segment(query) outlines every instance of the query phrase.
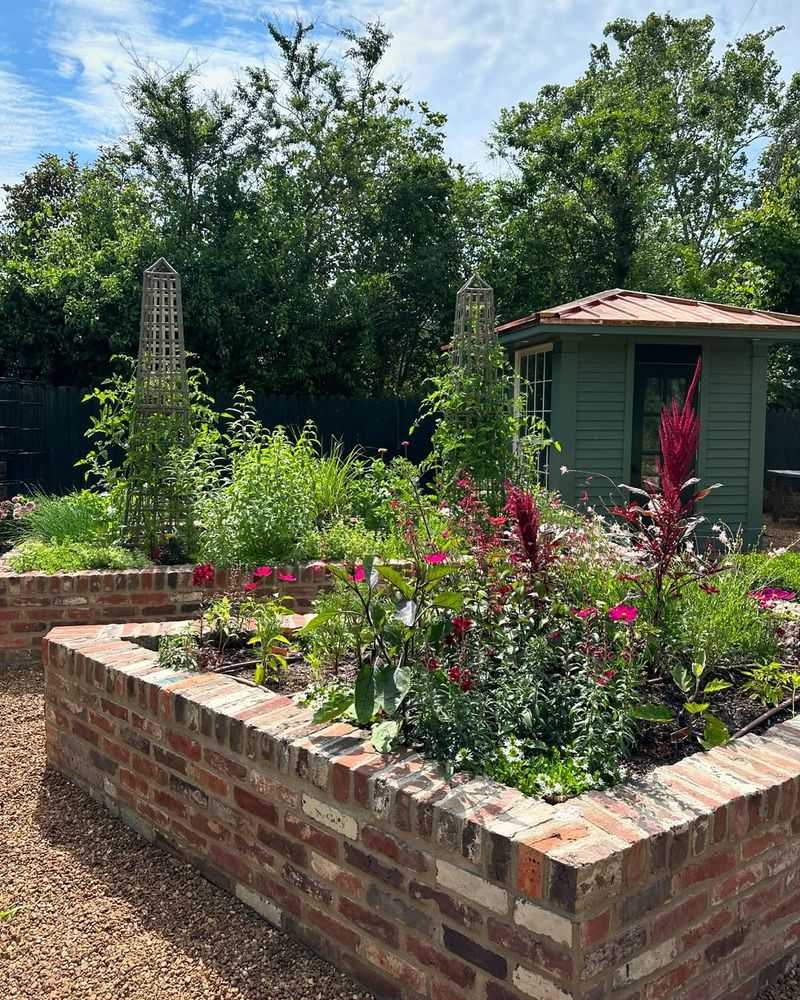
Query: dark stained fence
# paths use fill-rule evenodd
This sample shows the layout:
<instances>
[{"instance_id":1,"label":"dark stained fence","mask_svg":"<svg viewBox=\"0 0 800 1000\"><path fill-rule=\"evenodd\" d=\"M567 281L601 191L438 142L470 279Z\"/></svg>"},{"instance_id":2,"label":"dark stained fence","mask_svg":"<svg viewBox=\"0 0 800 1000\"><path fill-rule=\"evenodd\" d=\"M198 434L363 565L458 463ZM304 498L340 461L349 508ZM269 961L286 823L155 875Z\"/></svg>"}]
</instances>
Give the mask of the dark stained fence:
<instances>
[{"instance_id":1,"label":"dark stained fence","mask_svg":"<svg viewBox=\"0 0 800 1000\"><path fill-rule=\"evenodd\" d=\"M11 496L24 489L27 483L41 481L46 454L45 434L45 407L46 389L41 383L0 378L0 499Z\"/></svg>"},{"instance_id":2,"label":"dark stained fence","mask_svg":"<svg viewBox=\"0 0 800 1000\"><path fill-rule=\"evenodd\" d=\"M765 462L765 469L789 469L800 470L800 411L782 410L768 410L766 418Z\"/></svg>"},{"instance_id":3,"label":"dark stained fence","mask_svg":"<svg viewBox=\"0 0 800 1000\"><path fill-rule=\"evenodd\" d=\"M5 392L10 398L22 395L38 400L37 406L7 406L14 415L8 422L8 432L0 430L0 442L15 457L8 467L14 473L14 491L35 486L48 492L63 492L85 485L84 469L74 467L91 444L85 437L94 405L81 402L86 390L69 387L48 387L34 383L7 382ZM376 456L383 448L389 456L406 453L415 461L421 460L430 449L430 427L424 426L412 436L409 431L417 416L419 399L365 399L274 397L259 394L254 401L258 415L267 428L282 425L298 431L308 419L314 422L324 446L328 447L332 439L340 439L346 451L358 446L369 456ZM223 410L230 402L230 398L219 395L216 405ZM31 413L39 413L38 429ZM403 447L403 441L410 441L408 448ZM2 421L2 406L0 402L0 425Z\"/></svg>"}]
</instances>

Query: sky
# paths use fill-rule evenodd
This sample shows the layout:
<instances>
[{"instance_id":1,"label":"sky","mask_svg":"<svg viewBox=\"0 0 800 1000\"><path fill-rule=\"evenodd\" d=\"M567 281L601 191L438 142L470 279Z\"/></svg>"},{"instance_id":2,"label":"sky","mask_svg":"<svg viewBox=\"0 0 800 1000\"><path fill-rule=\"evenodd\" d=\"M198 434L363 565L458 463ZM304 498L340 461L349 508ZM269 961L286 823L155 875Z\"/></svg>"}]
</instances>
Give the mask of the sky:
<instances>
[{"instance_id":1,"label":"sky","mask_svg":"<svg viewBox=\"0 0 800 1000\"><path fill-rule=\"evenodd\" d=\"M409 94L448 114L447 151L457 162L490 171L485 142L500 109L534 97L542 84L572 82L586 66L590 43L601 41L603 24L618 16L640 19L652 10L682 16L713 15L720 47L744 32L785 25L772 44L787 78L800 66L800 0L676 0L666 5L653 0L306 0L298 3L280 0L0 0L0 184L18 180L42 152L76 153L83 162L91 161L99 146L125 133L128 121L122 97L135 57L168 68L189 62L199 64L202 84L225 92L247 64L275 64L275 53L264 25L269 19L289 28L296 17L314 22L330 38L338 28L380 19L395 37L383 65L383 76L404 82Z\"/></svg>"}]
</instances>

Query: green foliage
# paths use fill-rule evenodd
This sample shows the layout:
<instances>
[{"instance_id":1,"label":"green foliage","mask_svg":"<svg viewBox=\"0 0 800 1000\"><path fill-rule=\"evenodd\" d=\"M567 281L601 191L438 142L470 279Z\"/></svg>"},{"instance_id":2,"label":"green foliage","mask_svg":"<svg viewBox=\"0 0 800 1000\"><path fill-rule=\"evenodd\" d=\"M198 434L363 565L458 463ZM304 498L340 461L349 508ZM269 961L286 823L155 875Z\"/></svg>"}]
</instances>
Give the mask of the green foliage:
<instances>
[{"instance_id":1,"label":"green foliage","mask_svg":"<svg viewBox=\"0 0 800 1000\"><path fill-rule=\"evenodd\" d=\"M111 497L118 517L122 521L128 490L142 491L157 503L145 503L140 514L141 524L123 526L125 534L139 539L159 562L171 548L179 561L188 561L196 552L195 526L198 502L217 481L223 454L223 443L213 399L205 393L205 374L197 368L189 371L189 424L177 426L175 414L153 414L144 428L136 425L135 400L135 365L131 358L120 358L123 370L107 379L84 398L97 406L86 434L93 446L79 464L85 467L87 478L93 481ZM159 503L167 495L174 514L174 523L163 523L163 509Z\"/></svg>"},{"instance_id":2,"label":"green foliage","mask_svg":"<svg viewBox=\"0 0 800 1000\"><path fill-rule=\"evenodd\" d=\"M751 590L763 586L775 586L800 594L800 553L792 551L776 552L753 552L739 556L737 560L751 582Z\"/></svg>"},{"instance_id":3,"label":"green foliage","mask_svg":"<svg viewBox=\"0 0 800 1000\"><path fill-rule=\"evenodd\" d=\"M244 602L243 613L248 623L253 629L253 635L248 641L248 645L256 646L259 661L254 672L254 682L258 684L273 683L277 682L281 671L287 668L286 652L291 643L283 633L283 617L287 614L288 610L284 600L276 599L264 601L249 600Z\"/></svg>"},{"instance_id":4,"label":"green foliage","mask_svg":"<svg viewBox=\"0 0 800 1000\"><path fill-rule=\"evenodd\" d=\"M368 552L375 555L385 556L391 552L391 546L387 539L375 532L367 530L361 521L356 518L335 520L322 529L314 529L298 543L295 553L297 558L303 560L352 561Z\"/></svg>"},{"instance_id":5,"label":"green foliage","mask_svg":"<svg viewBox=\"0 0 800 1000\"><path fill-rule=\"evenodd\" d=\"M752 662L759 659L775 657L777 650L776 624L771 616L764 614L750 595L760 584L761 558L734 556L727 569L710 579L710 592L695 584L682 595L675 615L668 624L666 639L672 642L695 662L706 662L710 668L716 669L738 662Z\"/></svg>"},{"instance_id":6,"label":"green foliage","mask_svg":"<svg viewBox=\"0 0 800 1000\"><path fill-rule=\"evenodd\" d=\"M320 596L314 603L314 611L321 621L305 636L305 649L308 660L319 675L329 665L337 676L345 659L351 655L356 655L359 647L359 633L358 614L361 605L358 596L343 581L336 581L333 590Z\"/></svg>"},{"instance_id":7,"label":"green foliage","mask_svg":"<svg viewBox=\"0 0 800 1000\"><path fill-rule=\"evenodd\" d=\"M197 635L192 629L172 635L163 635L159 638L158 649L158 664L161 668L182 671L195 671L199 669L198 662L198 642Z\"/></svg>"},{"instance_id":8,"label":"green foliage","mask_svg":"<svg viewBox=\"0 0 800 1000\"><path fill-rule=\"evenodd\" d=\"M601 789L619 780L623 773L621 769L613 767L607 770L591 770L581 758L568 749L561 751L556 747L546 752L525 746L512 737L486 762L485 773L501 783L519 789L523 794L552 801L558 801L582 794L593 789Z\"/></svg>"},{"instance_id":9,"label":"green foliage","mask_svg":"<svg viewBox=\"0 0 800 1000\"><path fill-rule=\"evenodd\" d=\"M758 663L751 669L743 673L748 679L743 685L743 689L749 693L765 706L776 706L790 697L792 700L792 710L794 714L797 695L800 690L800 674L787 668L779 662L775 661Z\"/></svg>"},{"instance_id":10,"label":"green foliage","mask_svg":"<svg viewBox=\"0 0 800 1000\"><path fill-rule=\"evenodd\" d=\"M103 542L80 542L76 541L52 542L30 540L23 542L5 557L8 565L15 572L41 571L46 573L69 572L91 569L115 569L142 568L150 564L148 559L141 553Z\"/></svg>"},{"instance_id":11,"label":"green foliage","mask_svg":"<svg viewBox=\"0 0 800 1000\"><path fill-rule=\"evenodd\" d=\"M50 496L40 493L36 494L31 498L34 505L33 509L18 522L22 538L58 542L108 542L119 538L121 530L119 514L107 496L88 490L72 492L62 496Z\"/></svg>"},{"instance_id":12,"label":"green foliage","mask_svg":"<svg viewBox=\"0 0 800 1000\"><path fill-rule=\"evenodd\" d=\"M254 439L232 450L230 472L222 486L208 496L199 499L198 518L203 528L199 542L201 558L221 567L255 566L268 561L289 561L294 557L298 543L315 528L317 513L314 496L309 487L313 480L313 468L317 458L313 439L308 428L294 441L281 426L269 431L260 431Z\"/></svg>"}]
</instances>

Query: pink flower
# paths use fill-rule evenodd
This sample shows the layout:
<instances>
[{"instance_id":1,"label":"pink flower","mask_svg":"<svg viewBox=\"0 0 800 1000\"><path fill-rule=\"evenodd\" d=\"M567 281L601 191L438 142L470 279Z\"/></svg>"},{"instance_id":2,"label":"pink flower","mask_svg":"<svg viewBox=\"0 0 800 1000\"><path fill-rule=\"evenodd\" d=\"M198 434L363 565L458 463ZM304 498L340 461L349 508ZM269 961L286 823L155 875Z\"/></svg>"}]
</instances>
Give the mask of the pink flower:
<instances>
[{"instance_id":1,"label":"pink flower","mask_svg":"<svg viewBox=\"0 0 800 1000\"><path fill-rule=\"evenodd\" d=\"M627 623L632 623L638 618L638 609L632 605L620 604L609 609L608 616L611 621L623 621Z\"/></svg>"},{"instance_id":2,"label":"pink flower","mask_svg":"<svg viewBox=\"0 0 800 1000\"><path fill-rule=\"evenodd\" d=\"M282 582L295 582L298 578L292 574L287 572L279 571L277 574L277 579Z\"/></svg>"},{"instance_id":3,"label":"pink flower","mask_svg":"<svg viewBox=\"0 0 800 1000\"><path fill-rule=\"evenodd\" d=\"M581 501L579 502L588 503L589 499L589 493L585 490L581 492L579 499Z\"/></svg>"},{"instance_id":4,"label":"pink flower","mask_svg":"<svg viewBox=\"0 0 800 1000\"><path fill-rule=\"evenodd\" d=\"M583 608L574 610L576 617L583 620L591 620L597 616L597 609L593 608Z\"/></svg>"},{"instance_id":5,"label":"pink flower","mask_svg":"<svg viewBox=\"0 0 800 1000\"><path fill-rule=\"evenodd\" d=\"M256 579L261 578L267 578L271 576L273 571L270 566L265 565L255 569L252 576Z\"/></svg>"},{"instance_id":6,"label":"pink flower","mask_svg":"<svg viewBox=\"0 0 800 1000\"><path fill-rule=\"evenodd\" d=\"M616 675L616 671L612 669L606 671L599 675L596 679L596 683L601 686L606 686L612 678Z\"/></svg>"},{"instance_id":7,"label":"pink flower","mask_svg":"<svg viewBox=\"0 0 800 1000\"><path fill-rule=\"evenodd\" d=\"M431 565L443 563L447 557L445 552L435 552L424 556L424 561Z\"/></svg>"},{"instance_id":8,"label":"pink flower","mask_svg":"<svg viewBox=\"0 0 800 1000\"><path fill-rule=\"evenodd\" d=\"M765 587L758 590L750 592L749 596L755 600L761 608L766 610L772 608L775 601L793 601L797 594L794 592L772 587Z\"/></svg>"},{"instance_id":9,"label":"pink flower","mask_svg":"<svg viewBox=\"0 0 800 1000\"><path fill-rule=\"evenodd\" d=\"M211 563L201 564L194 567L192 580L194 586L201 586L205 584L213 584L215 577L215 568Z\"/></svg>"},{"instance_id":10,"label":"pink flower","mask_svg":"<svg viewBox=\"0 0 800 1000\"><path fill-rule=\"evenodd\" d=\"M257 589L257 583L253 582L248 582L243 585L243 590L247 592L251 592Z\"/></svg>"},{"instance_id":11,"label":"pink flower","mask_svg":"<svg viewBox=\"0 0 800 1000\"><path fill-rule=\"evenodd\" d=\"M363 565L358 565L354 567L354 572L349 578L351 582L360 583L364 582L366 578L365 570Z\"/></svg>"},{"instance_id":12,"label":"pink flower","mask_svg":"<svg viewBox=\"0 0 800 1000\"><path fill-rule=\"evenodd\" d=\"M404 448L408 448L410 445L410 441L406 440L402 441L401 442L401 446Z\"/></svg>"}]
</instances>

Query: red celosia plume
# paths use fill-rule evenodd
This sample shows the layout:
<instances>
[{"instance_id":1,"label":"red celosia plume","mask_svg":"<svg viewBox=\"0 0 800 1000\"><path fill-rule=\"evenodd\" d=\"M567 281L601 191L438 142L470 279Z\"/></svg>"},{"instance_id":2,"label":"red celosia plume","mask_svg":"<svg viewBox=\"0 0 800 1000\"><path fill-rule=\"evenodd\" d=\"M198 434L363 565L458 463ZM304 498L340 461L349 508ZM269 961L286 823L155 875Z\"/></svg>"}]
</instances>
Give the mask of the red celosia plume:
<instances>
[{"instance_id":1,"label":"red celosia plume","mask_svg":"<svg viewBox=\"0 0 800 1000\"><path fill-rule=\"evenodd\" d=\"M694 408L694 399L701 371L702 359L698 358L694 374L682 408L676 399L662 409L659 433L661 455L657 465L658 472L661 482L661 491L668 502L674 502L679 499L682 486L691 476L694 466L700 435L700 421Z\"/></svg>"}]
</instances>

